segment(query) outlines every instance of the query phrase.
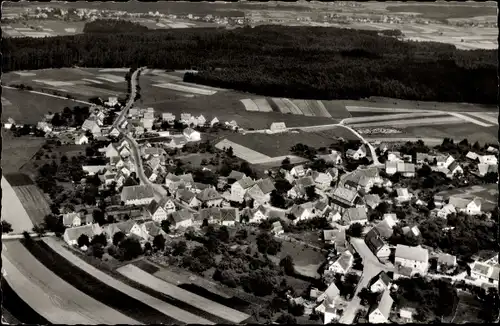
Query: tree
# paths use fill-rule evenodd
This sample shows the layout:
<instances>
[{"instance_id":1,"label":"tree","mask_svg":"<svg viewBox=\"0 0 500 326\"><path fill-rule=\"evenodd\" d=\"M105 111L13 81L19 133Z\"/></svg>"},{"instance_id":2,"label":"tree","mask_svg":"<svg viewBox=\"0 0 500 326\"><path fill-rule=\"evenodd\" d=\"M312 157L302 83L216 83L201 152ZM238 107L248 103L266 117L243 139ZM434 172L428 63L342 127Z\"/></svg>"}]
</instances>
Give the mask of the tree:
<instances>
[{"instance_id":1,"label":"tree","mask_svg":"<svg viewBox=\"0 0 500 326\"><path fill-rule=\"evenodd\" d=\"M103 211L99 209L95 209L92 211L92 215L95 222L102 226L103 225L107 222L106 221L105 216Z\"/></svg>"},{"instance_id":2,"label":"tree","mask_svg":"<svg viewBox=\"0 0 500 326\"><path fill-rule=\"evenodd\" d=\"M273 238L270 234L266 232L261 232L257 237L257 244L258 250L260 253L272 255L276 255L281 249L281 242L278 241Z\"/></svg>"},{"instance_id":3,"label":"tree","mask_svg":"<svg viewBox=\"0 0 500 326\"><path fill-rule=\"evenodd\" d=\"M230 145L230 147L225 150L227 151L225 151L227 156L230 158L234 157L233 149Z\"/></svg>"},{"instance_id":4,"label":"tree","mask_svg":"<svg viewBox=\"0 0 500 326\"><path fill-rule=\"evenodd\" d=\"M306 192L307 198L311 201L312 201L316 199L318 195L317 195L315 186L310 186L306 188Z\"/></svg>"},{"instance_id":5,"label":"tree","mask_svg":"<svg viewBox=\"0 0 500 326\"><path fill-rule=\"evenodd\" d=\"M286 157L281 163L281 168L288 171L292 169L291 161L290 161L289 157Z\"/></svg>"},{"instance_id":6,"label":"tree","mask_svg":"<svg viewBox=\"0 0 500 326\"><path fill-rule=\"evenodd\" d=\"M95 245L106 246L107 244L107 239L105 234L103 233L101 234L94 235L90 243L91 245Z\"/></svg>"},{"instance_id":7,"label":"tree","mask_svg":"<svg viewBox=\"0 0 500 326\"><path fill-rule=\"evenodd\" d=\"M153 248L150 242L146 242L145 246L144 247L144 251L146 254L150 254L153 250Z\"/></svg>"},{"instance_id":8,"label":"tree","mask_svg":"<svg viewBox=\"0 0 500 326\"><path fill-rule=\"evenodd\" d=\"M90 244L89 238L86 234L81 234L77 240L78 247L89 246Z\"/></svg>"},{"instance_id":9,"label":"tree","mask_svg":"<svg viewBox=\"0 0 500 326\"><path fill-rule=\"evenodd\" d=\"M163 231L167 234L170 232L170 228L171 224L170 221L166 220L162 220L161 223L161 227Z\"/></svg>"},{"instance_id":10,"label":"tree","mask_svg":"<svg viewBox=\"0 0 500 326\"><path fill-rule=\"evenodd\" d=\"M499 317L500 309L500 299L498 289L494 288L489 288L487 292L482 290L479 296L480 301L482 302L481 307L479 314L479 317L486 322L493 323L497 321Z\"/></svg>"},{"instance_id":11,"label":"tree","mask_svg":"<svg viewBox=\"0 0 500 326\"><path fill-rule=\"evenodd\" d=\"M126 236L123 232L119 231L113 235L113 237L112 241L113 245L117 246L124 240Z\"/></svg>"},{"instance_id":12,"label":"tree","mask_svg":"<svg viewBox=\"0 0 500 326\"><path fill-rule=\"evenodd\" d=\"M295 275L295 271L293 259L290 255L286 255L280 262L279 265L284 271L286 275L291 275L289 276Z\"/></svg>"},{"instance_id":13,"label":"tree","mask_svg":"<svg viewBox=\"0 0 500 326\"><path fill-rule=\"evenodd\" d=\"M247 239L248 235L248 231L246 229L242 229L237 232L235 237L238 239L243 240Z\"/></svg>"},{"instance_id":14,"label":"tree","mask_svg":"<svg viewBox=\"0 0 500 326\"><path fill-rule=\"evenodd\" d=\"M8 233L14 230L12 228L11 225L11 224L4 220L1 221L2 233Z\"/></svg>"},{"instance_id":15,"label":"tree","mask_svg":"<svg viewBox=\"0 0 500 326\"><path fill-rule=\"evenodd\" d=\"M187 245L185 241L177 241L172 244L172 255L175 256L183 255L187 249Z\"/></svg>"},{"instance_id":16,"label":"tree","mask_svg":"<svg viewBox=\"0 0 500 326\"><path fill-rule=\"evenodd\" d=\"M159 234L155 236L153 240L153 246L158 250L159 250L163 251L165 247L165 243L166 239L164 238L162 234Z\"/></svg>"},{"instance_id":17,"label":"tree","mask_svg":"<svg viewBox=\"0 0 500 326\"><path fill-rule=\"evenodd\" d=\"M127 261L135 258L142 254L143 252L141 245L137 239L131 237L127 237L127 238L120 242L119 247L123 250L123 254L122 259Z\"/></svg>"},{"instance_id":18,"label":"tree","mask_svg":"<svg viewBox=\"0 0 500 326\"><path fill-rule=\"evenodd\" d=\"M284 314L280 315L276 321L279 324L286 324L290 325L293 324L297 324L297 322L296 318L292 315L288 313L282 313Z\"/></svg>"},{"instance_id":19,"label":"tree","mask_svg":"<svg viewBox=\"0 0 500 326\"><path fill-rule=\"evenodd\" d=\"M286 203L285 199L277 190L273 190L270 195L270 202L272 206L280 208L284 208Z\"/></svg>"},{"instance_id":20,"label":"tree","mask_svg":"<svg viewBox=\"0 0 500 326\"><path fill-rule=\"evenodd\" d=\"M358 238L362 236L363 230L363 226L359 223L354 223L353 225L352 223L346 231L346 234L352 237L356 237Z\"/></svg>"},{"instance_id":21,"label":"tree","mask_svg":"<svg viewBox=\"0 0 500 326\"><path fill-rule=\"evenodd\" d=\"M49 214L44 217L44 228L45 228L50 231L57 233L64 233L65 228L63 224L62 218L53 214Z\"/></svg>"},{"instance_id":22,"label":"tree","mask_svg":"<svg viewBox=\"0 0 500 326\"><path fill-rule=\"evenodd\" d=\"M304 314L305 308L304 306L305 305L292 303L292 304L289 305L288 311L294 316L301 316Z\"/></svg>"}]
</instances>

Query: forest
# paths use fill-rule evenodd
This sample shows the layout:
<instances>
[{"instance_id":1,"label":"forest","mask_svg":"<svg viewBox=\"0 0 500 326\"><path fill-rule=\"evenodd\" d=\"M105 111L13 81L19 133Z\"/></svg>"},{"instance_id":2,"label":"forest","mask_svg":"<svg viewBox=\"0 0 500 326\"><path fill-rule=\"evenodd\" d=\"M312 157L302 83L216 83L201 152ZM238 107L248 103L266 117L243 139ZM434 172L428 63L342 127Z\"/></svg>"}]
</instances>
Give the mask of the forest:
<instances>
[{"instance_id":1,"label":"forest","mask_svg":"<svg viewBox=\"0 0 500 326\"><path fill-rule=\"evenodd\" d=\"M77 66L84 67L103 67L146 66L161 69L196 69L198 74L185 74L185 81L254 93L266 96L311 99L358 99L373 96L380 96L412 100L493 104L497 102L497 50L458 50L453 45L438 43L401 41L394 37L381 35L374 31L321 27L261 26L253 28L247 27L230 30L211 28L199 28L168 30L147 30L133 23L110 21L97 21L85 24L85 34L44 38L2 38L3 57L2 66L4 71L39 69Z\"/></svg>"}]
</instances>

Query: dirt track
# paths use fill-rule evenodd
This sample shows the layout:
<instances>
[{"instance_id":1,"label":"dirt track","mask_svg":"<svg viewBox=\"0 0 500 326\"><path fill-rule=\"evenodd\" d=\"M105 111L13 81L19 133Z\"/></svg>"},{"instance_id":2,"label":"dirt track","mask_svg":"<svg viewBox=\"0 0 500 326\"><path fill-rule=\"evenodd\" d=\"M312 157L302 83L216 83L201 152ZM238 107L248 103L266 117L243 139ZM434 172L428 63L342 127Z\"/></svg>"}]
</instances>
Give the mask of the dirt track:
<instances>
[{"instance_id":1,"label":"dirt track","mask_svg":"<svg viewBox=\"0 0 500 326\"><path fill-rule=\"evenodd\" d=\"M46 238L42 240L60 255L84 271L119 291L148 305L164 314L182 322L190 324L204 324L213 325L214 323L185 311L153 297L115 279L87 263L62 246L61 242L52 238Z\"/></svg>"},{"instance_id":2,"label":"dirt track","mask_svg":"<svg viewBox=\"0 0 500 326\"><path fill-rule=\"evenodd\" d=\"M104 305L98 301L79 291L53 273L42 264L18 241L4 243L2 256L7 274L6 278L11 286L21 298L27 302L38 313L54 324L89 324L93 325L102 324L141 324L136 321Z\"/></svg>"}]
</instances>

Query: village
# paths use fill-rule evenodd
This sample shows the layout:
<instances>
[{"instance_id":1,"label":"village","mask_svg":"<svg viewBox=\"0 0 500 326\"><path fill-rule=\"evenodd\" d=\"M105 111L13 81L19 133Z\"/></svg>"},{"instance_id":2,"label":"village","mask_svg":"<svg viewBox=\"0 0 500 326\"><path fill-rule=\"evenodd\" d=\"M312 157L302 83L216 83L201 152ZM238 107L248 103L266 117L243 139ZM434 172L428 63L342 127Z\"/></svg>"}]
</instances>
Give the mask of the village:
<instances>
[{"instance_id":1,"label":"village","mask_svg":"<svg viewBox=\"0 0 500 326\"><path fill-rule=\"evenodd\" d=\"M498 287L500 265L490 257L478 258L476 252L451 255L440 248L430 246L428 237L438 225L444 226L445 237L465 220L476 219L483 226L488 224L497 207L481 195L453 190L496 185L498 148L467 144L466 140L457 145L445 139L442 145L430 150L422 141L399 145L383 143L375 144L379 164L374 164L367 144L350 142L348 146L332 146L308 163L293 166L287 158L279 167L267 169L259 178L246 162L237 162L232 148L215 149L204 136L219 132L244 132L234 120L221 123L215 116L210 119L185 113L178 117L169 113L156 114L153 108L130 108L123 122L115 117L121 114L122 105L115 96L91 107L80 127L65 126L65 114L71 116L71 111L47 115L36 126L37 131L58 144L97 145L99 149L93 153L93 164L82 164L83 178L73 181L75 187L97 186L98 200L76 202L71 197L61 201L51 217L56 223L45 223L47 230L60 233L67 244L102 258L105 248L127 242L122 249L122 259L132 259L171 243L175 251L183 238L201 236L208 226L248 233L261 229L281 241L294 241L306 247L317 247L326 252L324 264L318 271L326 289L311 288L309 298L286 296L293 305L303 305L302 314L322 316L324 324L334 322L351 323L355 320L377 323L425 320L425 313L410 306L396 310L393 297L402 279L420 278L441 279L481 287ZM189 146L192 152L207 152L226 162L223 169L212 169L205 166L217 167L216 158L207 159L194 171L183 171L183 165L175 158ZM312 230L319 241L310 242L300 237L301 230ZM273 123L268 133L284 132L286 128L283 123ZM11 119L3 127L13 130L25 128ZM346 295L344 283L353 283ZM341 140L336 140L337 145L346 143ZM141 245L138 251L133 243Z\"/></svg>"}]
</instances>

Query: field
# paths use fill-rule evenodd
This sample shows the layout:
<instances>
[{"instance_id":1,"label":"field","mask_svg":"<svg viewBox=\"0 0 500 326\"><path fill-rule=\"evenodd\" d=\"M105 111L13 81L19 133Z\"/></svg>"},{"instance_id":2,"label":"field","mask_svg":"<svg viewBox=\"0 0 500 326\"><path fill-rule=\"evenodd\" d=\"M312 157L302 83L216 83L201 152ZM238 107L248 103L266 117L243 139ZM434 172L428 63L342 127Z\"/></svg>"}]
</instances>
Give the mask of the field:
<instances>
[{"instance_id":1,"label":"field","mask_svg":"<svg viewBox=\"0 0 500 326\"><path fill-rule=\"evenodd\" d=\"M470 2L468 6L455 5L423 4L413 5L407 4L399 6L397 5L390 5L385 8L390 12L395 13L405 12L418 13L422 18L444 20L452 18L470 18L480 16L489 16L496 15L495 8L491 6L477 5L471 5Z\"/></svg>"},{"instance_id":2,"label":"field","mask_svg":"<svg viewBox=\"0 0 500 326\"><path fill-rule=\"evenodd\" d=\"M488 185L465 187L467 188L456 188L451 190L447 190L437 194L440 195L449 196L454 195L465 198L469 198L480 197L483 201L482 206L482 210L487 211L494 210L498 202L498 188L496 184L486 184Z\"/></svg>"},{"instance_id":3,"label":"field","mask_svg":"<svg viewBox=\"0 0 500 326\"><path fill-rule=\"evenodd\" d=\"M239 323L249 318L250 316L214 302L170 284L157 278L133 265L127 265L118 269L118 272L127 277L150 288L154 289L168 296L171 296L182 301L223 319L235 323Z\"/></svg>"},{"instance_id":4,"label":"field","mask_svg":"<svg viewBox=\"0 0 500 326\"><path fill-rule=\"evenodd\" d=\"M484 321L478 318L478 314L481 310L480 303L473 295L463 291L458 291L459 300L458 305L456 309L455 314L451 322L456 324L471 323L483 323Z\"/></svg>"},{"instance_id":5,"label":"field","mask_svg":"<svg viewBox=\"0 0 500 326\"><path fill-rule=\"evenodd\" d=\"M7 181L3 175L1 182L2 197L1 201L2 205L1 214L3 220L5 220L12 225L13 233L21 233L24 231L31 231L33 227L33 223L21 202L17 196L15 191L11 185Z\"/></svg>"},{"instance_id":6,"label":"field","mask_svg":"<svg viewBox=\"0 0 500 326\"><path fill-rule=\"evenodd\" d=\"M33 185L18 186L14 186L13 188L17 196L21 202L32 222L36 225L43 223L45 216L51 213L51 211L48 200L48 196L43 193L36 185L32 184Z\"/></svg>"},{"instance_id":7,"label":"field","mask_svg":"<svg viewBox=\"0 0 500 326\"><path fill-rule=\"evenodd\" d=\"M5 255L20 273L11 273L14 275L24 277L28 280L22 287L33 289L28 296L36 300L30 305L41 314L47 319L53 323L66 323L71 324L80 323L84 324L117 323L124 323L139 324L136 320L129 318L118 312L108 307L79 291L72 286L61 279L54 274L34 257L20 242L16 241L5 244ZM59 309L50 309L51 304ZM35 290L41 290L41 293ZM26 300L26 291L24 297Z\"/></svg>"},{"instance_id":8,"label":"field","mask_svg":"<svg viewBox=\"0 0 500 326\"><path fill-rule=\"evenodd\" d=\"M82 33L85 22L71 22L55 20L41 20L31 19L28 21L24 21L17 23L11 23L2 25L2 31L9 37L45 37L58 36L73 35Z\"/></svg>"},{"instance_id":9,"label":"field","mask_svg":"<svg viewBox=\"0 0 500 326\"><path fill-rule=\"evenodd\" d=\"M19 296L12 288L9 284L6 279L8 276L1 278L2 298L2 317L7 323L14 324L19 324L23 323L26 324L47 325L48 321L42 317L32 308L28 304L22 300ZM18 316L14 317L13 315ZM5 262L4 267L5 269Z\"/></svg>"},{"instance_id":10,"label":"field","mask_svg":"<svg viewBox=\"0 0 500 326\"><path fill-rule=\"evenodd\" d=\"M14 173L19 171L20 167L29 162L32 158L45 142L44 138L15 137L8 131L7 131L2 128L2 150L1 167L3 173Z\"/></svg>"},{"instance_id":11,"label":"field","mask_svg":"<svg viewBox=\"0 0 500 326\"><path fill-rule=\"evenodd\" d=\"M330 101L308 100L304 100L280 98L260 98L250 99L246 98L240 100L247 111L254 112L274 112L286 114L299 115L310 117L334 118L338 119L350 117L350 114L346 110L341 101Z\"/></svg>"},{"instance_id":12,"label":"field","mask_svg":"<svg viewBox=\"0 0 500 326\"><path fill-rule=\"evenodd\" d=\"M278 262L287 255L291 256L295 265L295 269L297 273L305 276L315 278L319 278L318 269L325 261L325 257L319 250L317 251L305 246L291 242L286 241L282 241L282 247L280 251L277 256L270 256L270 259L276 263L280 263Z\"/></svg>"}]
</instances>

